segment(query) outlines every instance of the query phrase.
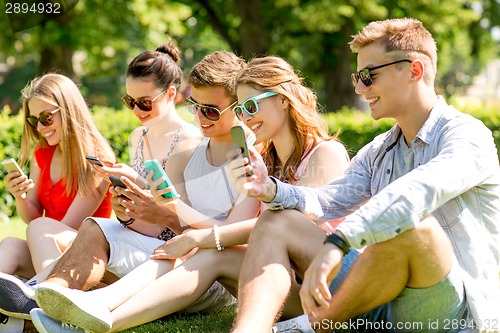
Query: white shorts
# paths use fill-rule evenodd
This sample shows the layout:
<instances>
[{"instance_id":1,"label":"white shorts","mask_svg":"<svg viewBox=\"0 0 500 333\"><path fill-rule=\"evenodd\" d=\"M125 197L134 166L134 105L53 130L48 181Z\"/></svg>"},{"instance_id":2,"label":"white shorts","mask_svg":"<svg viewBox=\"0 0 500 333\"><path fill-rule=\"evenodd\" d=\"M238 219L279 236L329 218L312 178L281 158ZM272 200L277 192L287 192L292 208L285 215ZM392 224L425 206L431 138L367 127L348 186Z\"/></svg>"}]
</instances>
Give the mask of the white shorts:
<instances>
[{"instance_id":1,"label":"white shorts","mask_svg":"<svg viewBox=\"0 0 500 333\"><path fill-rule=\"evenodd\" d=\"M107 270L120 278L124 276L143 263L150 259L150 256L156 248L165 242L153 237L143 235L130 229L124 227L118 222L113 219L89 217L92 220L100 227L110 247L109 259L108 261Z\"/></svg>"}]
</instances>

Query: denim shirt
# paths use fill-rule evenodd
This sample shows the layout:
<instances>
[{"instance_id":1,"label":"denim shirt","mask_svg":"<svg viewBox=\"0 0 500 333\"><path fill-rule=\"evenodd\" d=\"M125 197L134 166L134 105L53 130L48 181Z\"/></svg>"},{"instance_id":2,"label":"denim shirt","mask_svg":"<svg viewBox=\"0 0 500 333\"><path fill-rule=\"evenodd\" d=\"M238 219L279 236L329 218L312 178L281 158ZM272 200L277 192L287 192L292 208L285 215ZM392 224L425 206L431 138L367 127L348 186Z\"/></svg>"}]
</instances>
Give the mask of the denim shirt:
<instances>
[{"instance_id":1,"label":"denim shirt","mask_svg":"<svg viewBox=\"0 0 500 333\"><path fill-rule=\"evenodd\" d=\"M482 122L453 108L440 97L426 121L411 144L411 149L406 145L400 127L396 125L387 132L378 136L369 144L361 149L344 175L321 188L299 187L277 181L277 193L272 202L268 204L270 209L295 208L314 220L321 221L347 216L345 220L338 228L355 249L390 239L416 226L420 220L431 214L437 219L451 240L456 258L462 270L468 305L477 324L485 330L495 323L500 330L500 285L499 281L500 263L500 171L497 152L491 132Z\"/></svg>"}]
</instances>

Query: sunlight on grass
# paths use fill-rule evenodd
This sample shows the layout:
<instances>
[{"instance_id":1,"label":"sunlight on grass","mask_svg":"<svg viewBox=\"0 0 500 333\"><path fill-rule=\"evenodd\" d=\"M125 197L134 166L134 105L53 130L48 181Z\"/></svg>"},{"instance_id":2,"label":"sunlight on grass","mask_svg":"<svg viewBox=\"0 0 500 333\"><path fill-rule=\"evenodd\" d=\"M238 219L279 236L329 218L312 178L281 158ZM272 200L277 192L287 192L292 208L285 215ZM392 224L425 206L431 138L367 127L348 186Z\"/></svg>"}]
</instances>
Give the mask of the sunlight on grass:
<instances>
[{"instance_id":1,"label":"sunlight on grass","mask_svg":"<svg viewBox=\"0 0 500 333\"><path fill-rule=\"evenodd\" d=\"M26 235L25 234L26 229L26 225L19 216L16 215L10 218L0 219L0 240L4 239L4 238L13 236L18 238L25 239Z\"/></svg>"}]
</instances>

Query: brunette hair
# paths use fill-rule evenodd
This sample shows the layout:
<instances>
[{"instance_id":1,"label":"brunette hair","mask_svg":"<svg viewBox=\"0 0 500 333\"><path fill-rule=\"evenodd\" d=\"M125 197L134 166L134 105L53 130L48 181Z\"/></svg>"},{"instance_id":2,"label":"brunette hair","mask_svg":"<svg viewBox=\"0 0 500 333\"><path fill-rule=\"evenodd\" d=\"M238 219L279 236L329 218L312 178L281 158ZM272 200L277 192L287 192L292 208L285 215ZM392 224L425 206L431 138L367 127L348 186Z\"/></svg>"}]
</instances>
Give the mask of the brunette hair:
<instances>
[{"instance_id":1,"label":"brunette hair","mask_svg":"<svg viewBox=\"0 0 500 333\"><path fill-rule=\"evenodd\" d=\"M182 69L179 67L181 52L171 41L170 43L160 45L153 51L151 50L143 52L134 58L129 64L127 70L127 77L151 79L156 87L161 90L166 90L169 86L174 86L177 93L180 89L182 78Z\"/></svg>"}]
</instances>

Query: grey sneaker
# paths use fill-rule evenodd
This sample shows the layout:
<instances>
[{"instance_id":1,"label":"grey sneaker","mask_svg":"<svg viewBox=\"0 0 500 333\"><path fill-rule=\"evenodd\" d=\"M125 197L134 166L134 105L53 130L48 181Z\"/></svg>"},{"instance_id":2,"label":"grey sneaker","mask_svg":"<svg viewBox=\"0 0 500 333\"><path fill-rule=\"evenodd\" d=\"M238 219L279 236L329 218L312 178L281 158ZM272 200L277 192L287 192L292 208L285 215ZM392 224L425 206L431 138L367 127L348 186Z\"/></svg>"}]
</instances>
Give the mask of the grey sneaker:
<instances>
[{"instance_id":1,"label":"grey sneaker","mask_svg":"<svg viewBox=\"0 0 500 333\"><path fill-rule=\"evenodd\" d=\"M50 317L46 314L41 309L37 308L31 311L31 315L32 321L38 332L43 333L86 333L89 332L82 329L54 319Z\"/></svg>"},{"instance_id":2,"label":"grey sneaker","mask_svg":"<svg viewBox=\"0 0 500 333\"><path fill-rule=\"evenodd\" d=\"M12 317L29 320L30 318L29 312L34 308L38 307L36 302L34 299L34 289L30 286L26 285L22 280L12 275L0 273L0 313Z\"/></svg>"},{"instance_id":3,"label":"grey sneaker","mask_svg":"<svg viewBox=\"0 0 500 333\"><path fill-rule=\"evenodd\" d=\"M52 283L44 282L38 285L35 293L35 297L40 308L49 316L61 322L66 323L97 333L102 333L107 332L111 329L112 321L110 310L106 307L95 301L85 292L79 290L71 289Z\"/></svg>"},{"instance_id":4,"label":"grey sneaker","mask_svg":"<svg viewBox=\"0 0 500 333\"><path fill-rule=\"evenodd\" d=\"M271 333L316 333L312 328L307 316L307 315L303 314L303 315L283 321L277 322L273 327Z\"/></svg>"}]
</instances>

